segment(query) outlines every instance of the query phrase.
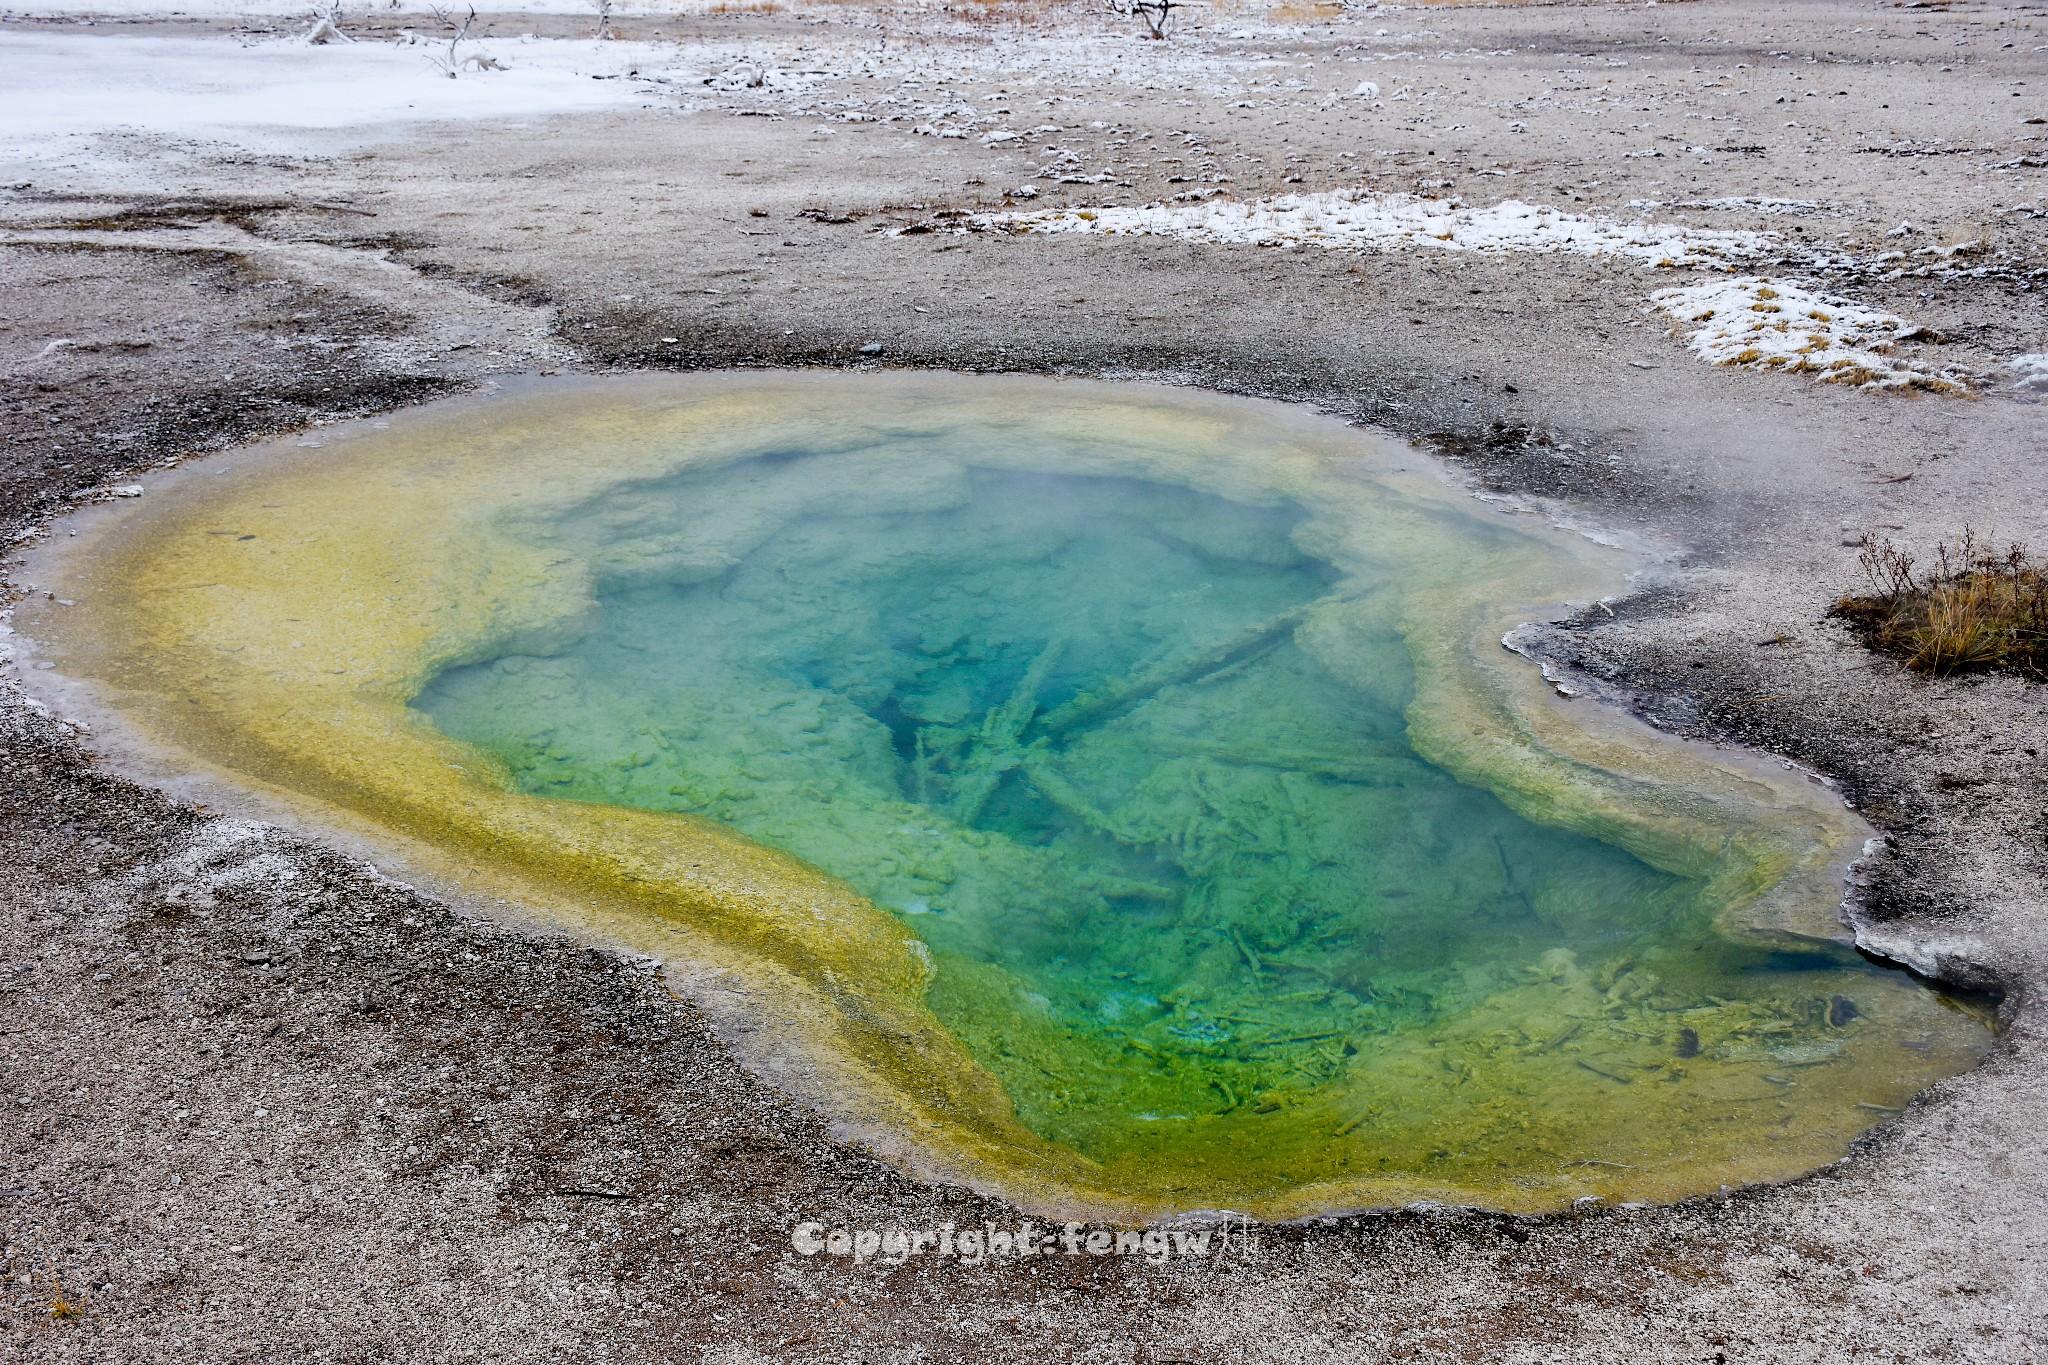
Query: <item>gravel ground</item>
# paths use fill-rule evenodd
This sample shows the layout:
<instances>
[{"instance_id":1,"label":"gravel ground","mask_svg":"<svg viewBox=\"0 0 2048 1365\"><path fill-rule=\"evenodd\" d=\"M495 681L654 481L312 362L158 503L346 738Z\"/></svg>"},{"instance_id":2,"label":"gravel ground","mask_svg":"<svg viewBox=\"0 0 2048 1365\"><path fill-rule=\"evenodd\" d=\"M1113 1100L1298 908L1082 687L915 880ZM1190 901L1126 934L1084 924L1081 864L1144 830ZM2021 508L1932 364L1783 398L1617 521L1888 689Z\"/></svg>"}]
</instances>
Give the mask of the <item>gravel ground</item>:
<instances>
[{"instance_id":1,"label":"gravel ground","mask_svg":"<svg viewBox=\"0 0 2048 1365\"><path fill-rule=\"evenodd\" d=\"M747 365L918 365L1155 378L1311 403L1425 442L1477 491L1641 536L1668 551L1632 596L1554 624L1540 650L1670 729L1759 746L1832 775L1886 834L1861 911L1867 944L1963 985L2001 990L2002 1047L1809 1179L1686 1204L1529 1220L1424 1208L1262 1230L1209 1257L1055 1256L975 1267L924 1257L897 1268L792 1253L792 1226L1014 1225L1015 1210L904 1177L749 1075L646 962L454 910L328 845L152 791L5 672L0 681L0 1214L6 1225L0 1356L16 1361L921 1360L2037 1360L2048 1336L2048 1081L2034 984L2048 972L2047 692L2014 678L1925 681L1864 653L1824 612L1859 581L1855 540L1870 531L1924 546L1965 527L2048 544L2044 408L2014 390L2005 361L2046 349L2048 10L2026 5L1699 0L1689 4L1220 11L1167 45L1078 10L1047 21L854 8L661 19L662 36L783 70L837 64L829 82L650 89L643 105L508 126L457 122L245 139L118 136L68 159L1 153L0 320L0 522L9 533L60 534L63 509L144 469L249 439L475 388L499 373ZM1780 233L1790 274L1923 327L1904 353L1978 378L1969 397L1871 391L1696 360L1647 297L1712 276L1578 254L1337 251L950 229L962 213L1362 186L1633 215L1640 199L1677 224ZM98 24L93 34L227 34L229 23L188 19ZM887 123L838 116L933 105L932 72L952 113ZM505 30L587 31L587 18L522 16ZM1815 203L1790 214L1725 202L1760 196ZM1058 123L1023 146L984 135ZM974 117L963 138L907 131ZM1825 266L1793 238L1844 244Z\"/></svg>"}]
</instances>

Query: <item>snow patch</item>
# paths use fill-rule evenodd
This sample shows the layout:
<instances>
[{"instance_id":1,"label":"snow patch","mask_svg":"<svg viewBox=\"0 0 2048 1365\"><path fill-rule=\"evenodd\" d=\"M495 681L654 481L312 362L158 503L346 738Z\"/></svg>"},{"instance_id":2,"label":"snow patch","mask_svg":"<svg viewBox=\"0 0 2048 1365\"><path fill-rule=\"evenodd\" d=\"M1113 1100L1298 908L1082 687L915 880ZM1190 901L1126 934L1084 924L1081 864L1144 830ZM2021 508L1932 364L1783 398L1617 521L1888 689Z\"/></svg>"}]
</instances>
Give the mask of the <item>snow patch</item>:
<instances>
[{"instance_id":1,"label":"snow patch","mask_svg":"<svg viewBox=\"0 0 2048 1365\"><path fill-rule=\"evenodd\" d=\"M2048 353L2036 353L2015 357L2008 364L2015 375L2015 388L2021 393L2048 397Z\"/></svg>"},{"instance_id":2,"label":"snow patch","mask_svg":"<svg viewBox=\"0 0 2048 1365\"><path fill-rule=\"evenodd\" d=\"M1893 314L1783 280L1744 275L1653 294L1652 305L1684 330L1690 351L1711 364L1804 373L1861 388L1965 393L1973 386L1969 376L1951 367L1939 369L1895 353L1896 344L1922 334L1922 329Z\"/></svg>"},{"instance_id":3,"label":"snow patch","mask_svg":"<svg viewBox=\"0 0 2048 1365\"><path fill-rule=\"evenodd\" d=\"M1699 266L1749 258L1771 243L1768 233L1696 229L1572 213L1511 200L1487 207L1469 207L1459 200L1351 191L1290 194L1251 201L1218 199L1198 204L1155 203L1148 205L991 214L968 219L968 230L995 228L1024 232L1177 237L1189 241L1281 247L1304 246L1359 250L1413 247L1490 253L1559 252L1634 260L1645 266Z\"/></svg>"}]
</instances>

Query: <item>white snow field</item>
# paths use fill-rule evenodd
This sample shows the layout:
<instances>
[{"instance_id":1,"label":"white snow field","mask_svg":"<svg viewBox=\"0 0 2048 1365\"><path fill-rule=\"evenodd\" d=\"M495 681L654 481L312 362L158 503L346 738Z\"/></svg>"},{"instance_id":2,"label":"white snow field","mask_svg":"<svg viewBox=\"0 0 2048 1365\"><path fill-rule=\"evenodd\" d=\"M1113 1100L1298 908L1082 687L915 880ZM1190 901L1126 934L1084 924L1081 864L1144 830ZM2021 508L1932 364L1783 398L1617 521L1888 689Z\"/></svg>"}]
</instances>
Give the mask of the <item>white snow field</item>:
<instances>
[{"instance_id":1,"label":"white snow field","mask_svg":"<svg viewBox=\"0 0 2048 1365\"><path fill-rule=\"evenodd\" d=\"M681 54L676 47L659 44L528 39L465 43L457 57L489 56L506 68L451 79L432 63L447 52L447 43L336 42L315 46L293 39L246 43L219 38L136 37L79 32L55 34L0 31L0 118L15 159L86 154L88 140L116 132L142 133L158 139L218 139L258 147L282 134L448 119L517 120L639 103L642 97L627 72L672 66Z\"/></svg>"}]
</instances>

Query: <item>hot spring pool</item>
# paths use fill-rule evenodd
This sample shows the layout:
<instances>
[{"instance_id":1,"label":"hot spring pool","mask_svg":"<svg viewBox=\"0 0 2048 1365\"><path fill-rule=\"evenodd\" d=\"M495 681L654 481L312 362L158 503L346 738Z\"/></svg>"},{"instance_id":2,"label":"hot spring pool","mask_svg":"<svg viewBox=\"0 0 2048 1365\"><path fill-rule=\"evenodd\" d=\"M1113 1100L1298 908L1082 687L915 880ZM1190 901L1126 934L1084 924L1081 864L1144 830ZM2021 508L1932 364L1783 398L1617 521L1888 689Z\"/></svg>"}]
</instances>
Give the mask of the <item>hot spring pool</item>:
<instances>
[{"instance_id":1,"label":"hot spring pool","mask_svg":"<svg viewBox=\"0 0 2048 1365\"><path fill-rule=\"evenodd\" d=\"M401 846L424 874L677 959L752 1060L918 1168L971 1180L1035 1205L1136 1217L1210 1206L1281 1215L1427 1198L1535 1210L1583 1196L1658 1199L1808 1171L1989 1043L1982 1023L1907 977L1864 962L1835 921L1841 871L1866 832L1830 793L1781 768L1669 740L1589 702L1559 703L1498 635L1545 604L1619 588L1622 556L1446 492L1402 446L1277 406L1134 386L939 376L725 375L535 385L196 470L99 520L44 569L77 606L26 623L46 654L160 749Z\"/></svg>"}]
</instances>

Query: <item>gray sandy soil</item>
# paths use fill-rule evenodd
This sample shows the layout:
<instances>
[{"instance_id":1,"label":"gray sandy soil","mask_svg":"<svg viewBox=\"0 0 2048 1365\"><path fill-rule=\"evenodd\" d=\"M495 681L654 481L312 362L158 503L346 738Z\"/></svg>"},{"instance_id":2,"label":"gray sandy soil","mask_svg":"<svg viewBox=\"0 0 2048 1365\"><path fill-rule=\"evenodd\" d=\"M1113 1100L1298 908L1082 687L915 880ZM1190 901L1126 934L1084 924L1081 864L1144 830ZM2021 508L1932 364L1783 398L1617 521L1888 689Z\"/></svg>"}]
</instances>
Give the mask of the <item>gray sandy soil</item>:
<instances>
[{"instance_id":1,"label":"gray sandy soil","mask_svg":"<svg viewBox=\"0 0 2048 1365\"><path fill-rule=\"evenodd\" d=\"M897 1270L792 1254L790 1227L1012 1223L1015 1214L969 1191L918 1184L751 1077L648 964L456 911L307 836L239 823L117 776L85 734L0 674L0 1214L6 1225L0 1354L18 1361L919 1360L2028 1361L2048 1353L2048 1080L2036 983L2048 978L2048 690L2013 677L1928 681L1861 650L1825 611L1860 582L1855 539L1870 530L1925 546L1966 526L2048 545L2048 409L2012 392L2002 360L2046 346L2048 10L2034 6L1704 0L1690 4L1365 9L1276 26L1219 13L1172 44L1130 49L1323 61L1320 87L1211 90L1165 78L1060 79L1059 39L1124 31L1079 11L1045 28L856 9L665 20L666 37L857 55L878 40L960 73L947 100L1014 109L1009 127L1060 123L1069 165L1112 168L1093 186L1035 177L1046 152L825 118L824 102L905 94L900 67L794 94L756 88L509 128L450 123L266 150L128 142L0 195L0 518L11 533L61 533L61 511L168 459L484 385L497 373L743 365L915 365L1159 378L1311 403L1427 442L1478 492L1639 535L1666 555L1633 595L1571 614L1540 637L1553 667L1681 732L1754 745L1832 776L1886 834L1859 911L1866 944L1960 984L2002 990L2000 1048L1881 1126L1842 1163L1789 1186L1535 1220L1423 1208L1272 1229L1226 1259L1065 1258L973 1268L925 1257ZM1985 377L1976 396L1896 395L1699 362L1643 308L1651 290L1704 277L1586 256L1278 250L1166 240L892 232L1041 186L1031 205L1151 202L1228 175L1236 196L1363 185L1608 210L1764 195L1819 203L1790 221L1735 207L1660 209L1667 220L1862 244L1983 242L1976 273L1803 275L1929 328L1913 353ZM1408 101L1324 98L1368 78ZM1344 56L1399 50L1423 57L1340 66ZM1143 132L1181 161L1131 152Z\"/></svg>"}]
</instances>

